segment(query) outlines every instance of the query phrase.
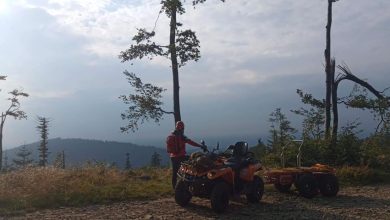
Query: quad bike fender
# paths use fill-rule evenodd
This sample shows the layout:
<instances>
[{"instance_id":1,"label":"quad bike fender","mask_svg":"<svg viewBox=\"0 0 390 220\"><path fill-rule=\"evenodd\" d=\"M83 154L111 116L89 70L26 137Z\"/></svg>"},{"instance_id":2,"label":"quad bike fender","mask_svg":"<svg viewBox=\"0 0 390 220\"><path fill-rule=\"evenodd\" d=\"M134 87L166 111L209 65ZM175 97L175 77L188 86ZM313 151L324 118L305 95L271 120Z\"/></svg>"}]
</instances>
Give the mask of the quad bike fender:
<instances>
[{"instance_id":1,"label":"quad bike fender","mask_svg":"<svg viewBox=\"0 0 390 220\"><path fill-rule=\"evenodd\" d=\"M212 180L222 177L224 178L222 179L229 178L233 179L234 175L233 176L234 172L231 167L223 167L225 168L218 169L214 169L208 172L207 175L208 179Z\"/></svg>"}]
</instances>

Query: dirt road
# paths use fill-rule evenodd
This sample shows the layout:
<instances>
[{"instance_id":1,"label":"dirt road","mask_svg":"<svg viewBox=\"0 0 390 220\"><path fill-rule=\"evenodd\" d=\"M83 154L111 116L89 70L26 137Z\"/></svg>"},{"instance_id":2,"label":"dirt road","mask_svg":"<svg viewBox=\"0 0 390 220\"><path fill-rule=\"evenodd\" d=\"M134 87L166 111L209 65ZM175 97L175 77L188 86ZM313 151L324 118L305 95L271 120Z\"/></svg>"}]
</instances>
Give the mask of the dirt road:
<instances>
[{"instance_id":1,"label":"dirt road","mask_svg":"<svg viewBox=\"0 0 390 220\"><path fill-rule=\"evenodd\" d=\"M209 200L194 198L188 207L182 208L175 204L173 198L166 198L153 201L138 201L117 203L108 205L99 205L80 208L73 208L69 207L50 210L43 210L18 216L3 218L6 219L270 219L274 220L279 219L382 219L390 219L390 185L383 186L347 187L341 189L338 196L334 198L325 198L320 196L311 200L305 199L297 196L295 192L288 194L281 194L268 188L260 204L246 204L244 196L241 200L231 202L228 211L224 214L218 215L211 211Z\"/></svg>"}]
</instances>

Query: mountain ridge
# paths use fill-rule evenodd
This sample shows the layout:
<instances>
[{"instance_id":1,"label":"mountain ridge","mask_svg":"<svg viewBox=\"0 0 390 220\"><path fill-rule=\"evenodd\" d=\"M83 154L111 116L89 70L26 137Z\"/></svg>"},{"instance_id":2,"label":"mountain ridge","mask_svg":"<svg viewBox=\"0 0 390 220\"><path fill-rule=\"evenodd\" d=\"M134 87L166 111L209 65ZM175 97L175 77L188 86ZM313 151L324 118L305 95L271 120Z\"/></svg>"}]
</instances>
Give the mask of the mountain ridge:
<instances>
[{"instance_id":1,"label":"mountain ridge","mask_svg":"<svg viewBox=\"0 0 390 220\"><path fill-rule=\"evenodd\" d=\"M130 153L130 161L133 167L137 167L148 166L150 163L151 155L155 152L161 155L161 164L165 166L168 165L169 159L165 149L152 146L144 146L131 143L104 140L97 140L77 138L54 138L48 140L48 147L49 155L48 160L49 164L53 164L53 162L58 153L64 151L65 155L65 161L67 166L80 166L84 164L88 161L96 161L114 164L120 168L124 168L126 160L126 153ZM33 153L29 156L33 159L35 164L38 160L38 147L41 142L33 142L33 143L22 145L16 148L8 149L4 151L8 158L8 164L12 164L12 160L16 158L16 154L20 148L24 146Z\"/></svg>"}]
</instances>

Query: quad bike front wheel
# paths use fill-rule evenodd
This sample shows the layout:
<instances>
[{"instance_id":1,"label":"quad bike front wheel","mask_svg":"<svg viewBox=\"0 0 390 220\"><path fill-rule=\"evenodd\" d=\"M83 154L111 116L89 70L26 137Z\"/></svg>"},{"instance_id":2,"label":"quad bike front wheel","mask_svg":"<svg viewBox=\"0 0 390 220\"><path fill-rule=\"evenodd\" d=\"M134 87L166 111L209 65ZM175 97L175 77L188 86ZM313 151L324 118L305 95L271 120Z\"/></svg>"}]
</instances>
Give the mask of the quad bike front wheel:
<instances>
[{"instance_id":1,"label":"quad bike front wheel","mask_svg":"<svg viewBox=\"0 0 390 220\"><path fill-rule=\"evenodd\" d=\"M317 181L314 175L309 173L300 176L297 182L298 190L300 195L306 198L310 199L317 195L318 193L318 186Z\"/></svg>"},{"instance_id":2,"label":"quad bike front wheel","mask_svg":"<svg viewBox=\"0 0 390 220\"><path fill-rule=\"evenodd\" d=\"M258 203L261 199L263 195L264 191L264 184L263 180L259 177L258 176L254 176L253 180L250 187L250 192L247 193L246 196L248 202L253 203Z\"/></svg>"},{"instance_id":3,"label":"quad bike front wheel","mask_svg":"<svg viewBox=\"0 0 390 220\"><path fill-rule=\"evenodd\" d=\"M214 186L211 195L211 206L214 211L218 213L221 213L225 211L229 204L230 189L229 185L225 182L223 181L219 181L221 182L217 182Z\"/></svg>"},{"instance_id":4,"label":"quad bike front wheel","mask_svg":"<svg viewBox=\"0 0 390 220\"><path fill-rule=\"evenodd\" d=\"M192 197L192 195L189 189L188 183L187 183L184 181L180 180L176 185L175 190L175 200L177 204L183 207L187 205L190 201Z\"/></svg>"},{"instance_id":5,"label":"quad bike front wheel","mask_svg":"<svg viewBox=\"0 0 390 220\"><path fill-rule=\"evenodd\" d=\"M325 174L320 177L320 178L319 186L320 192L323 196L330 197L336 196L339 190L339 186L338 179L335 175L331 174Z\"/></svg>"}]
</instances>

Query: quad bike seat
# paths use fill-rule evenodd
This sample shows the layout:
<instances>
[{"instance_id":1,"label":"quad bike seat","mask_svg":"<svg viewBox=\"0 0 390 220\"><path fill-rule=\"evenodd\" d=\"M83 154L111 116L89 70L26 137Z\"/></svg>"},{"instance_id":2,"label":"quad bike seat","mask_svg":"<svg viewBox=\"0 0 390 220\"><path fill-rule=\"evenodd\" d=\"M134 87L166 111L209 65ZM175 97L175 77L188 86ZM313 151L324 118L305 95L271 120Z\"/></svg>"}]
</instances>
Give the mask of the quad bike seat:
<instances>
[{"instance_id":1,"label":"quad bike seat","mask_svg":"<svg viewBox=\"0 0 390 220\"><path fill-rule=\"evenodd\" d=\"M239 141L241 142L238 142L234 145L230 145L227 150L231 155L231 157L227 159L224 163L225 165L234 169L238 169L244 166L248 165L247 160L248 146L247 142Z\"/></svg>"}]
</instances>

